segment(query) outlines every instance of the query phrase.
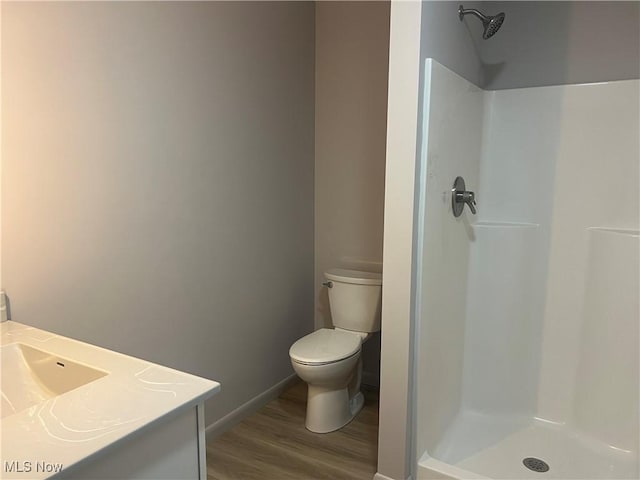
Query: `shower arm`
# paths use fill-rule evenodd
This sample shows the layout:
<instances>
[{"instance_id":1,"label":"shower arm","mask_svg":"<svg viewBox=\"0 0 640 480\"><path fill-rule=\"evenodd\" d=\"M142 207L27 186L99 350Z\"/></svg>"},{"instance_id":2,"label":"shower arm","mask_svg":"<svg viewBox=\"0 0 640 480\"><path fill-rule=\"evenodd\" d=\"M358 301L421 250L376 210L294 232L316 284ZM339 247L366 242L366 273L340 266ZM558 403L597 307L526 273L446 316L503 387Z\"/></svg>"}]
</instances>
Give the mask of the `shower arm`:
<instances>
[{"instance_id":1,"label":"shower arm","mask_svg":"<svg viewBox=\"0 0 640 480\"><path fill-rule=\"evenodd\" d=\"M458 12L460 21L462 21L464 16L467 14L473 14L484 22L490 21L489 20L489 18L477 10L472 8L470 9L464 9L462 5L460 5Z\"/></svg>"}]
</instances>

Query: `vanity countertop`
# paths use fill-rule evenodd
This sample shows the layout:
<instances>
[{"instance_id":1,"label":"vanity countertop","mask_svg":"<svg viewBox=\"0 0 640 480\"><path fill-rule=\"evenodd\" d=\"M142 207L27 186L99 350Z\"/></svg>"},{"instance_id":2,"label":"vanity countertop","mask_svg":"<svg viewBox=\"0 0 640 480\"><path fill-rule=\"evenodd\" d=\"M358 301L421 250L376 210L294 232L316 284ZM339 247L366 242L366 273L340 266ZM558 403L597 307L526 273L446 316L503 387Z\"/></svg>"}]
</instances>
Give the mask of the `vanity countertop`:
<instances>
[{"instance_id":1,"label":"vanity countertop","mask_svg":"<svg viewBox=\"0 0 640 480\"><path fill-rule=\"evenodd\" d=\"M104 453L125 439L142 431L165 418L194 407L221 390L219 383L95 346L12 321L0 322L1 345L22 344L106 372L105 376L74 389L14 413L3 412L1 423L0 478L48 478L53 473L37 472L37 466L62 465L65 470ZM30 473L17 473L16 469L30 467ZM12 367L3 364L2 369Z\"/></svg>"}]
</instances>

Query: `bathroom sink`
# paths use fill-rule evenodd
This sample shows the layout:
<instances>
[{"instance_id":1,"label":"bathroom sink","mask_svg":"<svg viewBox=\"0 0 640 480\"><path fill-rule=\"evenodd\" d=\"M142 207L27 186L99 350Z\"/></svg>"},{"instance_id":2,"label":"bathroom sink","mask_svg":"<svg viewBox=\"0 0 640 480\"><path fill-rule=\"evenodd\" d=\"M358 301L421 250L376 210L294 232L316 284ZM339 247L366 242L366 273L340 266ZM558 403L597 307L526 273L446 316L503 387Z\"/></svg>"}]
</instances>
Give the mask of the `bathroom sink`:
<instances>
[{"instance_id":1,"label":"bathroom sink","mask_svg":"<svg viewBox=\"0 0 640 480\"><path fill-rule=\"evenodd\" d=\"M132 476L157 479L206 478L206 468L204 424L204 402L221 389L219 383L12 321L0 322L0 351L1 359L0 464L4 470L0 475L2 479L24 479L26 471L30 480L43 480L47 478L97 478L128 479Z\"/></svg>"},{"instance_id":2,"label":"bathroom sink","mask_svg":"<svg viewBox=\"0 0 640 480\"><path fill-rule=\"evenodd\" d=\"M107 372L90 367L32 347L21 343L13 343L1 346L1 385L2 401L0 413L0 418L12 415L51 398L55 397L106 376Z\"/></svg>"}]
</instances>

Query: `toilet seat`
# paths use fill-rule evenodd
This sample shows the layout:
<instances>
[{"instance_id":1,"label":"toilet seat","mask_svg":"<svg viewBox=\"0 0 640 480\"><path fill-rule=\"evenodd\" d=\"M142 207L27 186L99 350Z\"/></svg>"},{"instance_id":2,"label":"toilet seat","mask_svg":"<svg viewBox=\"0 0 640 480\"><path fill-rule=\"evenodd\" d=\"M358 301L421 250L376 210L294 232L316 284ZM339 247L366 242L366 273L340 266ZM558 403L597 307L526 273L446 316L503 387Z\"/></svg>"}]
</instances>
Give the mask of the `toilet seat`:
<instances>
[{"instance_id":1,"label":"toilet seat","mask_svg":"<svg viewBox=\"0 0 640 480\"><path fill-rule=\"evenodd\" d=\"M296 341L291 347L289 353L292 360L300 364L313 365L324 365L338 362L359 353L361 349L361 337L357 334L342 330L328 329L320 329Z\"/></svg>"}]
</instances>

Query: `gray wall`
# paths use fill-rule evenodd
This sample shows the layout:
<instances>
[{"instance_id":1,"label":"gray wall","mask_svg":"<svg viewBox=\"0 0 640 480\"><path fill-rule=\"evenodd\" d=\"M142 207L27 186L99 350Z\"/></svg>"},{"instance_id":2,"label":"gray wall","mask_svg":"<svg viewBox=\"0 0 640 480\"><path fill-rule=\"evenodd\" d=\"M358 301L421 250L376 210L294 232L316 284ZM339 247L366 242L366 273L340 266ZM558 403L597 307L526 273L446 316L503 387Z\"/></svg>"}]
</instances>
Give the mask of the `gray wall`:
<instances>
[{"instance_id":1,"label":"gray wall","mask_svg":"<svg viewBox=\"0 0 640 480\"><path fill-rule=\"evenodd\" d=\"M484 68L476 39L478 35L473 28L477 26L472 23L462 22L458 19L458 3L447 1L423 1L422 6L421 47L422 68L426 58L432 58L469 81L479 86L484 85ZM483 10L483 2L465 2L463 7ZM479 21L480 27L480 39L482 29Z\"/></svg>"},{"instance_id":2,"label":"gray wall","mask_svg":"<svg viewBox=\"0 0 640 480\"><path fill-rule=\"evenodd\" d=\"M326 269L341 267L369 271L381 271L383 238L387 93L390 3L385 1L360 2L316 2L316 9L315 211L315 328L331 327L332 323L327 290L322 284ZM376 334L363 345L363 381L371 385L379 385L380 335Z\"/></svg>"},{"instance_id":3,"label":"gray wall","mask_svg":"<svg viewBox=\"0 0 640 480\"><path fill-rule=\"evenodd\" d=\"M614 2L581 2L485 2L485 9L490 15L502 11L506 12L506 20L499 32L492 38L486 41L476 38L481 45L481 54L485 72L485 89L499 89L551 85L585 83L640 78L640 1Z\"/></svg>"},{"instance_id":4,"label":"gray wall","mask_svg":"<svg viewBox=\"0 0 640 480\"><path fill-rule=\"evenodd\" d=\"M207 405L208 424L292 373L287 349L295 340L313 330L314 4L297 2L219 3L2 3L2 151L3 163L2 206L3 286L11 296L13 319L222 382L223 392Z\"/></svg>"},{"instance_id":5,"label":"gray wall","mask_svg":"<svg viewBox=\"0 0 640 480\"><path fill-rule=\"evenodd\" d=\"M491 16L504 11L507 16L502 27L495 36L487 40L482 39L482 22L469 15L461 23L457 16L458 3L442 1L425 1L422 12L422 58L432 58L478 86L487 89L500 89L634 79L640 77L640 1L607 2L517 1L463 3L466 8L476 8Z\"/></svg>"}]
</instances>

